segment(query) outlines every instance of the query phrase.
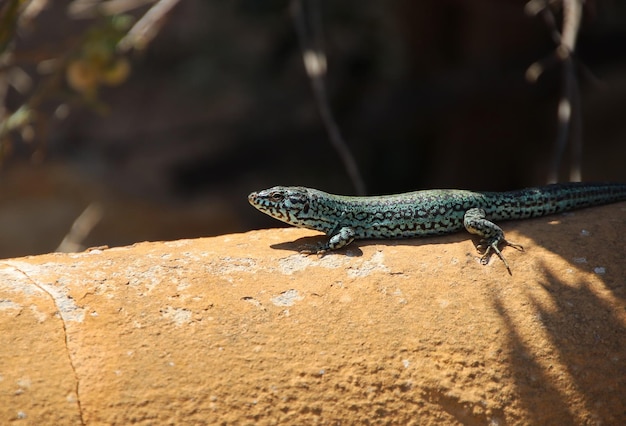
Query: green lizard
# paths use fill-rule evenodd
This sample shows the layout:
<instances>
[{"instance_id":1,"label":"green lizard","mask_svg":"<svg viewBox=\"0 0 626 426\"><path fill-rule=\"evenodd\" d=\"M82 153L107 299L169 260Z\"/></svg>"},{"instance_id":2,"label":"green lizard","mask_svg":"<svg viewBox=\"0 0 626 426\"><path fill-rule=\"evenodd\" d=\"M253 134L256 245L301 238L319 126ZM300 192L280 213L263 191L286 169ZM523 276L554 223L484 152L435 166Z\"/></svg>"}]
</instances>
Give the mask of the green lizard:
<instances>
[{"instance_id":1,"label":"green lizard","mask_svg":"<svg viewBox=\"0 0 626 426\"><path fill-rule=\"evenodd\" d=\"M506 240L503 231L494 221L532 218L582 208L626 200L626 184L612 183L565 183L505 192L479 192L452 189L426 190L394 195L363 197L333 195L319 190L302 187L275 187L249 194L248 200L254 207L272 217L294 226L321 231L329 236L329 240L314 252L321 254L344 247L356 239L391 239L429 236L453 233L464 228L471 233L480 236L485 248L481 263L486 264L491 252L496 253L511 274L511 270L499 248L502 243L523 250L521 246Z\"/></svg>"}]
</instances>

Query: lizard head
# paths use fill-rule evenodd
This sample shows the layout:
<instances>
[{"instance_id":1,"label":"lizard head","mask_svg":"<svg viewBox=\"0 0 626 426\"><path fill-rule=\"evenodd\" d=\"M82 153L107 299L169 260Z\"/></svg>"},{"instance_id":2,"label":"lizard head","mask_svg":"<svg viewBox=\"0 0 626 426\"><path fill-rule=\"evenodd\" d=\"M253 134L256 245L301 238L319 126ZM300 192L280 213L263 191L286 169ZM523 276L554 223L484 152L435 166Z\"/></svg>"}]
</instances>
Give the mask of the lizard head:
<instances>
[{"instance_id":1,"label":"lizard head","mask_svg":"<svg viewBox=\"0 0 626 426\"><path fill-rule=\"evenodd\" d=\"M251 193L248 197L250 204L262 212L274 218L295 226L304 227L310 227L307 221L311 216L316 197L312 189L301 187L287 187L277 186L272 188Z\"/></svg>"}]
</instances>

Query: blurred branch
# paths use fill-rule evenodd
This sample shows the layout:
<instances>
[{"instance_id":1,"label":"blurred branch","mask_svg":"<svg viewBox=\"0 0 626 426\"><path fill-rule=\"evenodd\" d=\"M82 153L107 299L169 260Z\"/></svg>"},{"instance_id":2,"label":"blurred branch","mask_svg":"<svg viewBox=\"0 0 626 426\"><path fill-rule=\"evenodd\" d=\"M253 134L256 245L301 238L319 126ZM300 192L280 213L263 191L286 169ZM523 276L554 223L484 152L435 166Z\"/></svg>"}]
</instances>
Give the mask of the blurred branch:
<instances>
[{"instance_id":1,"label":"blurred branch","mask_svg":"<svg viewBox=\"0 0 626 426\"><path fill-rule=\"evenodd\" d=\"M99 223L103 216L103 209L98 203L93 203L88 206L74 222L70 230L56 250L56 252L78 252L84 250L83 242L96 225Z\"/></svg>"},{"instance_id":2,"label":"blurred branch","mask_svg":"<svg viewBox=\"0 0 626 426\"><path fill-rule=\"evenodd\" d=\"M322 120L327 130L331 142L341 159L355 189L357 195L366 195L366 189L355 159L342 136L331 110L329 103L324 79L327 69L327 63L322 41L322 32L321 13L318 0L292 0L291 7L292 14L300 43L305 68L312 85L313 91ZM309 5L308 13L304 11L305 3Z\"/></svg>"},{"instance_id":3,"label":"blurred branch","mask_svg":"<svg viewBox=\"0 0 626 426\"><path fill-rule=\"evenodd\" d=\"M122 14L139 7L155 2L155 0L74 0L68 7L68 14L75 19L86 18L94 18L102 15L106 16Z\"/></svg>"},{"instance_id":4,"label":"blurred branch","mask_svg":"<svg viewBox=\"0 0 626 426\"><path fill-rule=\"evenodd\" d=\"M582 179L581 171L582 151L582 118L580 88L577 76L574 53L582 16L582 0L561 0L563 12L561 32L557 29L556 19L546 0L530 0L526 5L525 9L528 14L535 15L540 14L550 29L552 38L558 45L553 54L543 60L535 62L527 69L526 78L531 82L535 82L546 68L560 62L562 63L562 86L557 115L558 125L552 160L547 180L550 184L557 182L560 166L568 140L571 142L572 152L569 181L578 181Z\"/></svg>"},{"instance_id":5,"label":"blurred branch","mask_svg":"<svg viewBox=\"0 0 626 426\"><path fill-rule=\"evenodd\" d=\"M128 33L120 42L118 46L122 51L126 51L132 47L139 49L143 49L156 35L160 29L164 21L165 16L180 0L160 0L132 27Z\"/></svg>"},{"instance_id":6,"label":"blurred branch","mask_svg":"<svg viewBox=\"0 0 626 426\"><path fill-rule=\"evenodd\" d=\"M0 137L5 134L16 129L22 128L26 125L31 122L32 118L32 112L27 106L23 106L15 112L11 114L6 118L0 122Z\"/></svg>"}]
</instances>

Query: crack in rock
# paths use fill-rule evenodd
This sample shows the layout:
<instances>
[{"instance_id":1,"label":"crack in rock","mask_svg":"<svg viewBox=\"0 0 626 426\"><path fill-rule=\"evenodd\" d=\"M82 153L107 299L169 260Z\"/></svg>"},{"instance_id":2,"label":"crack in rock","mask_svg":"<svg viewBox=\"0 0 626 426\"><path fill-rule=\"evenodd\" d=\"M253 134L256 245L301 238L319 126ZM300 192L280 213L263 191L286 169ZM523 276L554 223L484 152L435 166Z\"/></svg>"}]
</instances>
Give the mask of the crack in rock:
<instances>
[{"instance_id":1,"label":"crack in rock","mask_svg":"<svg viewBox=\"0 0 626 426\"><path fill-rule=\"evenodd\" d=\"M27 263L8 261L0 263L13 269L24 277L34 286L49 296L59 313L59 317L63 331L66 352L69 365L73 373L75 381L75 386L74 391L76 395L76 402L82 426L86 424L84 419L82 406L80 399L80 383L70 348L69 347L69 338L67 330L67 322L72 321L82 322L84 319L84 309L78 307L70 296L66 294L66 288L61 289L48 284L43 284L36 281L29 273L35 275L42 270ZM18 285L21 283L17 282L12 286L13 290L22 292L24 294L35 294L32 292L28 291L28 286Z\"/></svg>"},{"instance_id":2,"label":"crack in rock","mask_svg":"<svg viewBox=\"0 0 626 426\"><path fill-rule=\"evenodd\" d=\"M47 283L41 283L34 280L31 275L36 275L41 272L41 269L26 263L9 261L2 263L13 268L22 274L32 283L38 288L46 293L53 299L54 303L57 308L62 319L67 322L73 321L78 322L83 322L85 317L85 309L78 307L72 297L67 294L67 288L64 286L57 286ZM26 294L23 287L13 289ZM39 265L45 267L50 265Z\"/></svg>"}]
</instances>

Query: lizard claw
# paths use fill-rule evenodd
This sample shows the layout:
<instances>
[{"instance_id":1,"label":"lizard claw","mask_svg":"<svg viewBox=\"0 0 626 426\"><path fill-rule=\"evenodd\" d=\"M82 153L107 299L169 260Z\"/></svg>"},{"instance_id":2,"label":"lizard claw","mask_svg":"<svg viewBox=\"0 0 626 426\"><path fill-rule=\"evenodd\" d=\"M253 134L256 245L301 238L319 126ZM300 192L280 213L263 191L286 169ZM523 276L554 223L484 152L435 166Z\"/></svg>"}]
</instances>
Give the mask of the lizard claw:
<instances>
[{"instance_id":1,"label":"lizard claw","mask_svg":"<svg viewBox=\"0 0 626 426\"><path fill-rule=\"evenodd\" d=\"M508 263L502 254L498 246L501 242L516 249L520 251L524 251L523 246L503 239L501 240L495 239L492 241L480 241L487 243L486 249L480 260L481 264L486 265L488 262L492 251L495 252L504 264L508 271L511 276L512 272ZM477 247L485 247L480 245Z\"/></svg>"},{"instance_id":2,"label":"lizard claw","mask_svg":"<svg viewBox=\"0 0 626 426\"><path fill-rule=\"evenodd\" d=\"M318 243L317 248L311 249L305 249L298 251L302 254L309 255L318 255L320 258L324 256L329 250L323 245L319 244Z\"/></svg>"}]
</instances>

